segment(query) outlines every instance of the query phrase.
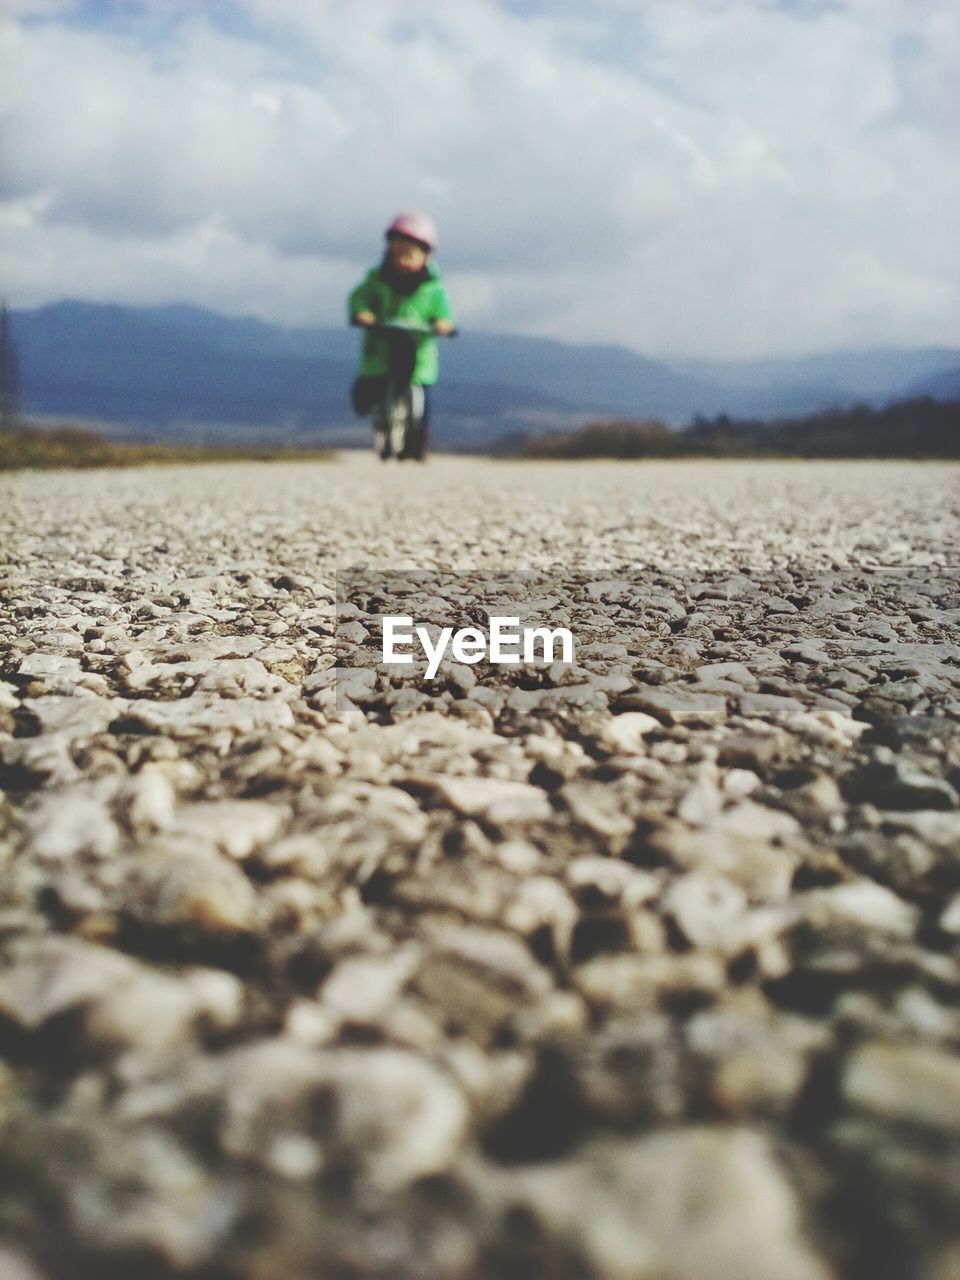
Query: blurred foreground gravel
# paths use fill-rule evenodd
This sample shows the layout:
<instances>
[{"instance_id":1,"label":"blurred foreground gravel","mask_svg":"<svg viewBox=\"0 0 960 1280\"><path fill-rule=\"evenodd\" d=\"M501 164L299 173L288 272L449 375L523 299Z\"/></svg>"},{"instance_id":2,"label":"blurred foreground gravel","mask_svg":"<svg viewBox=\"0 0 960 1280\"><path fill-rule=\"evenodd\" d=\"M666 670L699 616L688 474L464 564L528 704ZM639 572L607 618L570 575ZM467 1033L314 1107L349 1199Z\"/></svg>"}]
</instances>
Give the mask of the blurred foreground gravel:
<instances>
[{"instance_id":1,"label":"blurred foreground gravel","mask_svg":"<svg viewBox=\"0 0 960 1280\"><path fill-rule=\"evenodd\" d=\"M960 1275L960 559L960 466L892 463L512 463L436 457L416 468L348 454L330 465L238 465L0 477L0 786L0 1277L4 1280L488 1280L956 1280ZM587 583L574 608L590 636L575 671L544 668L523 688L461 668L422 690L358 676L338 708L333 682L335 572L345 569L549 569ZM365 664L362 607L344 629L358 666Z\"/></svg>"}]
</instances>

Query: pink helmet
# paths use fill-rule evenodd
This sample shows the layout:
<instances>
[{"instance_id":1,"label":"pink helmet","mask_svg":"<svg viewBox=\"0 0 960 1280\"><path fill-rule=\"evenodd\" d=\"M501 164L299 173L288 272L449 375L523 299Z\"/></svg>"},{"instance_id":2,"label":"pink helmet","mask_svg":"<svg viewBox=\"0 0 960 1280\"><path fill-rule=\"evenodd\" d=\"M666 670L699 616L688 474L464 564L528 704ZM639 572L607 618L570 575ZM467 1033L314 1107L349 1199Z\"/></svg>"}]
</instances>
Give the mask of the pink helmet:
<instances>
[{"instance_id":1,"label":"pink helmet","mask_svg":"<svg viewBox=\"0 0 960 1280\"><path fill-rule=\"evenodd\" d=\"M387 228L386 235L400 234L424 244L431 251L436 249L438 241L436 228L429 216L419 212L400 213Z\"/></svg>"}]
</instances>

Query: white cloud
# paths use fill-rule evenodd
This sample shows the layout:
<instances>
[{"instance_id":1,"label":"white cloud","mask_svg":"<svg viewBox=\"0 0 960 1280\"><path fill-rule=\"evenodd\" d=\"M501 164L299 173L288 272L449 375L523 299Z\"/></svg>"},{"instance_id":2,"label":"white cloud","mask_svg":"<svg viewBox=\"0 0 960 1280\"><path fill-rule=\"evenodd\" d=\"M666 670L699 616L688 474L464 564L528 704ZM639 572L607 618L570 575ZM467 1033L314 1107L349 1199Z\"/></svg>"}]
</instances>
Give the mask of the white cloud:
<instances>
[{"instance_id":1,"label":"white cloud","mask_svg":"<svg viewBox=\"0 0 960 1280\"><path fill-rule=\"evenodd\" d=\"M64 15L77 8L81 0L5 0L5 9L7 17L11 18L16 16L32 18L37 17L48 17L56 15Z\"/></svg>"},{"instance_id":2,"label":"white cloud","mask_svg":"<svg viewBox=\"0 0 960 1280\"><path fill-rule=\"evenodd\" d=\"M351 264L328 258L293 259L282 255L267 244L250 242L229 229L217 214L162 238L108 238L88 229L58 225L38 229L36 200L22 200L0 205L0 278L10 283L13 304L31 307L62 296L103 302L124 301L144 305L189 300L229 314L251 314L280 323L315 323L318 318L317 298L331 300L331 309L324 308L321 318L336 324L345 321L345 298L357 272Z\"/></svg>"},{"instance_id":3,"label":"white cloud","mask_svg":"<svg viewBox=\"0 0 960 1280\"><path fill-rule=\"evenodd\" d=\"M143 34L47 19L3 24L0 114L7 137L4 278L16 304L63 296L190 300L292 321L339 322L346 285L378 254L382 227L397 208L427 206L441 223L441 256L465 324L622 342L659 355L738 354L872 343L956 343L960 263L953 233L960 197L947 105L960 37L953 0L653 0L642 8L616 0L585 1L574 16L526 16L487 0L440 6L432 0L364 0L363 13L333 0L242 0L243 21L228 31L211 21L216 9L187 1L172 10L141 4Z\"/></svg>"}]
</instances>

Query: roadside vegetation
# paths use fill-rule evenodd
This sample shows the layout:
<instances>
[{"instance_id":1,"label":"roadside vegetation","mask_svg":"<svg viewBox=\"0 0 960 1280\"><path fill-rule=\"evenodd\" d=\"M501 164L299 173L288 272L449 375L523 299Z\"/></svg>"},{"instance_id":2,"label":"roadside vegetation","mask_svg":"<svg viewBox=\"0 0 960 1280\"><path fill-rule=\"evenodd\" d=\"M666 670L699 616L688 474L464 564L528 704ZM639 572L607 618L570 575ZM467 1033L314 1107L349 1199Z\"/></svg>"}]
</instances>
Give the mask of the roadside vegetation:
<instances>
[{"instance_id":1,"label":"roadside vegetation","mask_svg":"<svg viewBox=\"0 0 960 1280\"><path fill-rule=\"evenodd\" d=\"M960 402L943 402L923 398L896 403L879 410L864 406L843 410L831 410L800 418L785 418L772 421L730 419L725 414L712 419L699 418L678 431L657 420L598 420L572 432L512 439L508 451L515 456L530 458L605 458L756 457L843 458L874 457L960 459Z\"/></svg>"},{"instance_id":2,"label":"roadside vegetation","mask_svg":"<svg viewBox=\"0 0 960 1280\"><path fill-rule=\"evenodd\" d=\"M282 446L257 447L239 446L208 446L181 444L135 443L108 440L96 431L67 424L48 428L43 428L19 424L0 431L0 470L25 469L123 467L148 465L238 461L259 461L332 460L334 455L328 450Z\"/></svg>"}]
</instances>

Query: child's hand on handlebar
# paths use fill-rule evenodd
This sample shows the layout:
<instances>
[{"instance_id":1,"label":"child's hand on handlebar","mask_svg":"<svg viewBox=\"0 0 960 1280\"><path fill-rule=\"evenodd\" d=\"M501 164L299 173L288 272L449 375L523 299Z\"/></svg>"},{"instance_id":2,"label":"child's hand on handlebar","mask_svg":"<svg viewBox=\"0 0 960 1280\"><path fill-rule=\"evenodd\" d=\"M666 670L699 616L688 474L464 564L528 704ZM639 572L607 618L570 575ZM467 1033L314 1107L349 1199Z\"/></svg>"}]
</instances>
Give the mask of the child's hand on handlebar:
<instances>
[{"instance_id":1,"label":"child's hand on handlebar","mask_svg":"<svg viewBox=\"0 0 960 1280\"><path fill-rule=\"evenodd\" d=\"M436 333L446 335L451 333L454 327L451 321L445 318L439 318L434 323L434 328Z\"/></svg>"},{"instance_id":2,"label":"child's hand on handlebar","mask_svg":"<svg viewBox=\"0 0 960 1280\"><path fill-rule=\"evenodd\" d=\"M356 314L353 318L354 323L363 327L368 327L376 323L376 316L371 311L365 310Z\"/></svg>"}]
</instances>

